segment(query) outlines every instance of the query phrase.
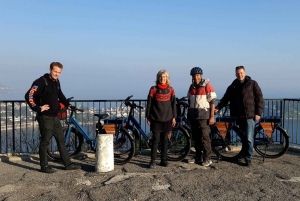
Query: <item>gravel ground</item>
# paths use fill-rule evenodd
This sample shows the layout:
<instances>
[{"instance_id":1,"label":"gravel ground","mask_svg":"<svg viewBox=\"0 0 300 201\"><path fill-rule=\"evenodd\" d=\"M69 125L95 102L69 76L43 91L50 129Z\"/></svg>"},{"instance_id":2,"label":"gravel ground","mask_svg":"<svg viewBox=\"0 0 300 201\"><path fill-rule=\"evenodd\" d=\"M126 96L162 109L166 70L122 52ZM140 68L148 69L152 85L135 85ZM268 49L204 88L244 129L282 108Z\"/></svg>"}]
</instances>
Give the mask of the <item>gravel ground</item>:
<instances>
[{"instance_id":1,"label":"gravel ground","mask_svg":"<svg viewBox=\"0 0 300 201\"><path fill-rule=\"evenodd\" d=\"M162 167L158 166L154 169L148 169L149 156L144 154L134 157L132 161L122 166L116 165L114 171L103 173L95 173L95 159L92 154L83 154L80 158L74 159L74 163L82 165L82 170L78 170L68 171L64 170L62 164L56 163L51 163L57 171L55 174L47 174L39 172L39 160L37 156L31 156L29 161L14 160L15 156L8 159L10 160L5 162L0 162L0 200L10 201L29 200L49 201L56 200L124 200L128 201L132 200L141 201L146 200L153 201L170 200L174 201L179 200L262 200L300 200L300 167L299 152L290 150L287 154L277 159L266 159L264 163L261 156L254 155L253 160L253 165L249 167L244 166L243 161L231 162L221 161L218 163L213 157L213 164L208 168L195 164L190 164L183 162L170 162L169 167ZM1 156L2 161L9 158Z\"/></svg>"}]
</instances>

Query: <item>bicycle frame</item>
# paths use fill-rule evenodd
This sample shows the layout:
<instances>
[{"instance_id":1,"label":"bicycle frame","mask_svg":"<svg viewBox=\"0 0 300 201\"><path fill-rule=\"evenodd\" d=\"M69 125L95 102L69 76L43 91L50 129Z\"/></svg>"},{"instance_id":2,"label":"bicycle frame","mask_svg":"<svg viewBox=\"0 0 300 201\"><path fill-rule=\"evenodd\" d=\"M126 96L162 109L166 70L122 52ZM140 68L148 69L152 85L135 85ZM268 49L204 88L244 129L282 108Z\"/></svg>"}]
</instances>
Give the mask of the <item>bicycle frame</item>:
<instances>
[{"instance_id":1,"label":"bicycle frame","mask_svg":"<svg viewBox=\"0 0 300 201\"><path fill-rule=\"evenodd\" d=\"M90 136L85 130L79 123L74 116L72 111L68 121L67 123L68 125L68 129L66 135L66 146L69 143L70 135L72 127L73 124L76 130L77 129L81 134L86 141L88 143L92 144L92 147L95 148L97 142L97 138L91 138Z\"/></svg>"},{"instance_id":2,"label":"bicycle frame","mask_svg":"<svg viewBox=\"0 0 300 201\"><path fill-rule=\"evenodd\" d=\"M141 126L136 119L131 113L131 111L129 115L130 116L128 116L125 128L128 128L126 129L130 128L131 124L129 123L132 123L132 127L133 125L142 136L144 138L147 140L151 139L150 138L142 129Z\"/></svg>"}]
</instances>

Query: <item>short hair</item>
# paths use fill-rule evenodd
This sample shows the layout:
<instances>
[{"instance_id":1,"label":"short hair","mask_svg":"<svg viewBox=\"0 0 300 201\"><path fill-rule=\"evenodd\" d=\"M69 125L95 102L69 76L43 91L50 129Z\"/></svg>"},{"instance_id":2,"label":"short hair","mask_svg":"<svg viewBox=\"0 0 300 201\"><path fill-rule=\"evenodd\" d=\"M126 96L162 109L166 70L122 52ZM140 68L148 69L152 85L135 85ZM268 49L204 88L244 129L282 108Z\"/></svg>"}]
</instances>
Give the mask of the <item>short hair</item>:
<instances>
[{"instance_id":1,"label":"short hair","mask_svg":"<svg viewBox=\"0 0 300 201\"><path fill-rule=\"evenodd\" d=\"M50 69L52 70L54 66L56 66L61 69L63 69L63 65L61 63L57 62L52 62L50 65Z\"/></svg>"},{"instance_id":2,"label":"short hair","mask_svg":"<svg viewBox=\"0 0 300 201\"><path fill-rule=\"evenodd\" d=\"M166 83L170 85L171 83L170 77L168 72L165 70L161 70L157 73L156 80L156 84L159 84L159 77L163 74L167 75L166 76Z\"/></svg>"},{"instance_id":3,"label":"short hair","mask_svg":"<svg viewBox=\"0 0 300 201\"><path fill-rule=\"evenodd\" d=\"M235 69L236 71L242 69L245 71L245 67L243 66L237 66Z\"/></svg>"}]
</instances>

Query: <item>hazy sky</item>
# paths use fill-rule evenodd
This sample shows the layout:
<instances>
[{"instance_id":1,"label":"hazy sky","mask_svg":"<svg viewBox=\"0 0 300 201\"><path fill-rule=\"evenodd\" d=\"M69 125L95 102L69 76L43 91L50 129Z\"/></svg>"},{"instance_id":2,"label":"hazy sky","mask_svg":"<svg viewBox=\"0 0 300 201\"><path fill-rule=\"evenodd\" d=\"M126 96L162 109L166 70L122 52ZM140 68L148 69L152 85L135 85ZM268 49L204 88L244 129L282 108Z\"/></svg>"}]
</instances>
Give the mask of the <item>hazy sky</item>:
<instances>
[{"instance_id":1,"label":"hazy sky","mask_svg":"<svg viewBox=\"0 0 300 201\"><path fill-rule=\"evenodd\" d=\"M258 82L262 89L265 98L300 98L299 82L300 62L300 0L273 0L263 1L259 0L245 1L236 0L232 1L199 1L168 0L134 1L127 0L93 1L24 0L2 0L0 4L0 57L1 65L0 84L14 88L18 91L14 94L0 96L0 99L22 99L34 79L49 71L49 64L53 61L60 61L64 66L60 81L66 97L73 96L77 99L123 99L132 94L136 98L146 98L150 88L154 83L158 70L165 69L170 72L172 84L178 97L185 96L191 82L190 69L195 66L201 67L204 72L203 78L209 78L217 93L218 99L222 97L227 87L235 79L234 68L239 65L244 65L248 75Z\"/></svg>"}]
</instances>

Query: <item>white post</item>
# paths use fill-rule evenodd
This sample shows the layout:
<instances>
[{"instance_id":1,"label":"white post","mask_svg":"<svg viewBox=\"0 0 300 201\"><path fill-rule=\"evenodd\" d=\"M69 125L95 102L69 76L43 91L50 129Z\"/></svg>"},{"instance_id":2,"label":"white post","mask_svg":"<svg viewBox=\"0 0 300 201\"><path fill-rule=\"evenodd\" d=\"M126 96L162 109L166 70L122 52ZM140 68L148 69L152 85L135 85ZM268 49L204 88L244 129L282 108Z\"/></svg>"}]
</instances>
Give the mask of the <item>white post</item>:
<instances>
[{"instance_id":1,"label":"white post","mask_svg":"<svg viewBox=\"0 0 300 201\"><path fill-rule=\"evenodd\" d=\"M106 172L114 170L114 159L113 140L113 135L111 134L100 134L97 136L97 140L96 159L96 172Z\"/></svg>"}]
</instances>

